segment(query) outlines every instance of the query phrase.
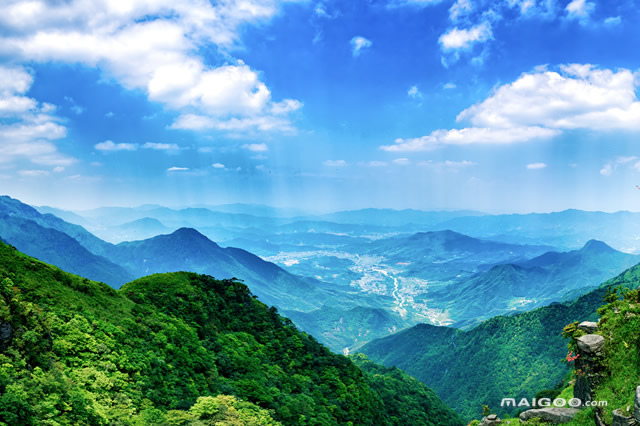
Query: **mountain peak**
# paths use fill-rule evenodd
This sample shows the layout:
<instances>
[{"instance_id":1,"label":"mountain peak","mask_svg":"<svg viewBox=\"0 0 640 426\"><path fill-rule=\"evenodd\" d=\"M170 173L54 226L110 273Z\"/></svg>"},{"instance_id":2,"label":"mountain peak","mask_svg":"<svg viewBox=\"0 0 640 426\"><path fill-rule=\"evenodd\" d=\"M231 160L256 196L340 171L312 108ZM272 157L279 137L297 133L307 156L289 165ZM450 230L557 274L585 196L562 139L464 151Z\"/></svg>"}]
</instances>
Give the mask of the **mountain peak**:
<instances>
[{"instance_id":1,"label":"mountain peak","mask_svg":"<svg viewBox=\"0 0 640 426\"><path fill-rule=\"evenodd\" d=\"M581 250L581 251L585 252L598 253L612 253L617 251L603 242L598 240L592 239L587 242Z\"/></svg>"}]
</instances>

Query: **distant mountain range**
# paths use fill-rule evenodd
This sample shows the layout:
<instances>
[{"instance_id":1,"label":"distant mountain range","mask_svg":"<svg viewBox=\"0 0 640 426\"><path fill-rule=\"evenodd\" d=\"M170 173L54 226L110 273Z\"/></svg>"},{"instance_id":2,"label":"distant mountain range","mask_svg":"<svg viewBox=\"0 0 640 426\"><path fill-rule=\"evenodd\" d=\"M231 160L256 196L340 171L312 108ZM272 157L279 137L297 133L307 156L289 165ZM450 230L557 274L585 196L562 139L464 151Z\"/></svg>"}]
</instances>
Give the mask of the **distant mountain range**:
<instances>
[{"instance_id":1,"label":"distant mountain range","mask_svg":"<svg viewBox=\"0 0 640 426\"><path fill-rule=\"evenodd\" d=\"M450 230L406 233L415 226L406 221L425 222L446 219L453 224L476 220L480 223L494 223L476 212L431 212L380 210L373 209L336 213L332 218L355 223L339 223L298 218L262 217L237 213L238 206L228 209L234 213L216 212L204 207L176 210L154 205L132 208L102 208L77 214L45 208L41 211L56 212L78 222L84 220L112 235L128 236L138 240L112 244L95 236L82 227L67 222L49 213L43 214L17 200L0 197L0 237L27 253L80 274L118 287L134 278L153 273L187 270L223 278L235 277L243 280L261 300L287 312L299 326L335 350L354 349L371 340L420 322L443 323L468 328L491 316L531 309L538 306L579 296L605 279L636 263L635 257L615 251L603 243L592 241L580 250L564 253L545 245L521 244L475 238ZM224 248L209 239L211 233L224 235L244 248ZM570 220L571 215L554 215L559 220ZM554 229L572 229L560 222ZM198 230L179 224L200 224ZM548 220L548 216L523 216ZM367 216L374 224L363 223ZM254 250L266 259L253 255Z\"/></svg>"}]
</instances>

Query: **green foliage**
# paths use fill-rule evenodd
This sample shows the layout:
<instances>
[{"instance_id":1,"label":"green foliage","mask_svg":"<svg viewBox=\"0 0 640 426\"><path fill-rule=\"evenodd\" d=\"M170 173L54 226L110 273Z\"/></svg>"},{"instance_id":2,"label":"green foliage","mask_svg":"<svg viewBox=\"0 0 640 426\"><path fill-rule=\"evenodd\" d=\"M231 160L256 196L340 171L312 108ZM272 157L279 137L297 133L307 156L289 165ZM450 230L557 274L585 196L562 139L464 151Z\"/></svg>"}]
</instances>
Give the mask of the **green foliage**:
<instances>
[{"instance_id":1,"label":"green foliage","mask_svg":"<svg viewBox=\"0 0 640 426\"><path fill-rule=\"evenodd\" d=\"M11 330L11 336L0 341L0 423L12 425L47 424L195 425L200 424L298 424L321 425L344 424L382 425L394 423L399 412L407 424L437 424L423 421L429 412L450 413L433 393L418 386L414 388L400 386L395 375L366 375L346 357L332 353L310 336L297 330L290 321L255 299L244 284L234 280L216 280L211 277L187 273L157 274L131 282L119 290L72 275L28 257L0 242L0 325ZM396 399L390 398L381 384L389 382L404 392Z\"/></svg>"},{"instance_id":2,"label":"green foliage","mask_svg":"<svg viewBox=\"0 0 640 426\"><path fill-rule=\"evenodd\" d=\"M460 425L464 424L462 419L441 401L435 393L421 382L399 369L380 366L371 361L364 354L355 354L351 358L356 365L360 367L366 375L371 386L381 397L384 404L388 409L389 419L392 424L454 425Z\"/></svg>"},{"instance_id":3,"label":"green foliage","mask_svg":"<svg viewBox=\"0 0 640 426\"><path fill-rule=\"evenodd\" d=\"M359 349L375 362L400 368L424 383L440 395L445 403L453 408L467 420L477 418L484 403L495 408L499 416L516 415L516 411L506 412L500 405L501 399L507 397L532 399L540 389L552 389L563 380L569 368L566 362L567 349L562 334L565 325L572 322L596 319L596 310L600 306L609 286L621 286L629 288L637 288L640 281L640 265L628 270L594 290L571 302L554 304L527 312L514 315L495 317L468 331L422 324L382 339L371 342ZM640 348L631 344L638 341L629 336L618 343L627 342L630 348ZM628 358L628 362L635 360L633 365L640 365L638 358ZM637 357L637 350L627 351ZM629 380L640 379L632 375Z\"/></svg>"}]
</instances>

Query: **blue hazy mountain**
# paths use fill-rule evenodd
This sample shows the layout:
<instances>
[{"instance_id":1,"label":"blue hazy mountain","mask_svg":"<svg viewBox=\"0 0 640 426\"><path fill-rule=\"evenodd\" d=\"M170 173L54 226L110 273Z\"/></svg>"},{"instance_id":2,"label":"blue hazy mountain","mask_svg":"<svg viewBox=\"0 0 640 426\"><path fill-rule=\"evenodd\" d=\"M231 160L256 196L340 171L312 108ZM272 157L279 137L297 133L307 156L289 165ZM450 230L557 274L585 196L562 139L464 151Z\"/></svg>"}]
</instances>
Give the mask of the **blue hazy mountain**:
<instances>
[{"instance_id":1,"label":"blue hazy mountain","mask_svg":"<svg viewBox=\"0 0 640 426\"><path fill-rule=\"evenodd\" d=\"M14 246L19 250L42 261L58 266L64 269L91 279L109 284L117 288L134 278L131 272L103 257L90 252L76 240L67 234L58 230L43 226L36 221L23 218L16 215L9 215L4 212L0 212L0 235L3 241Z\"/></svg>"},{"instance_id":2,"label":"blue hazy mountain","mask_svg":"<svg viewBox=\"0 0 640 426\"><path fill-rule=\"evenodd\" d=\"M559 212L540 214L538 213L457 217L439 224L433 229L446 230L451 230L475 237L486 238L508 242L536 244L546 244L569 249L581 248L588 240L595 239L603 241L617 249L626 252L640 252L640 214L626 211L611 213L584 211L571 209Z\"/></svg>"}]
</instances>

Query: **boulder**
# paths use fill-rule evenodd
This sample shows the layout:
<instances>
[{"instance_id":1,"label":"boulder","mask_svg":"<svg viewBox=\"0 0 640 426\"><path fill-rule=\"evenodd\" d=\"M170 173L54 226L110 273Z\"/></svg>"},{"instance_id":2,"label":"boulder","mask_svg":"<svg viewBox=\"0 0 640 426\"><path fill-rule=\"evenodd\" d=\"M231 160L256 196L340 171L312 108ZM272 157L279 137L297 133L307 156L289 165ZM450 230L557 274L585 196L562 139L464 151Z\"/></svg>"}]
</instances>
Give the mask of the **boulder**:
<instances>
[{"instance_id":1,"label":"boulder","mask_svg":"<svg viewBox=\"0 0 640 426\"><path fill-rule=\"evenodd\" d=\"M581 402L583 404L591 400L591 392L590 385L588 381L585 376L577 376L574 386L573 397L579 399Z\"/></svg>"},{"instance_id":2,"label":"boulder","mask_svg":"<svg viewBox=\"0 0 640 426\"><path fill-rule=\"evenodd\" d=\"M579 411L578 409L574 408L545 407L545 408L528 410L521 413L519 417L522 422L527 421L535 418L539 418L544 421L559 424L570 422Z\"/></svg>"},{"instance_id":3,"label":"boulder","mask_svg":"<svg viewBox=\"0 0 640 426\"><path fill-rule=\"evenodd\" d=\"M640 387L639 385L636 389L634 404L634 418L639 425L640 423Z\"/></svg>"},{"instance_id":4,"label":"boulder","mask_svg":"<svg viewBox=\"0 0 640 426\"><path fill-rule=\"evenodd\" d=\"M633 417L628 417L623 414L621 410L618 409L613 411L613 419L612 426L627 426L634 425L635 421Z\"/></svg>"},{"instance_id":5,"label":"boulder","mask_svg":"<svg viewBox=\"0 0 640 426\"><path fill-rule=\"evenodd\" d=\"M577 345L580 352L590 355L600 355L603 346L605 341L604 337L599 335L593 334L588 334L577 339Z\"/></svg>"},{"instance_id":6,"label":"boulder","mask_svg":"<svg viewBox=\"0 0 640 426\"><path fill-rule=\"evenodd\" d=\"M598 328L598 324L596 322L584 321L578 325L578 329L579 329L586 332L587 333L592 334L596 332Z\"/></svg>"},{"instance_id":7,"label":"boulder","mask_svg":"<svg viewBox=\"0 0 640 426\"><path fill-rule=\"evenodd\" d=\"M485 417L480 424L480 426L484 426L497 425L502 424L502 422L500 418L499 419L497 415L493 414L492 414Z\"/></svg>"}]
</instances>

